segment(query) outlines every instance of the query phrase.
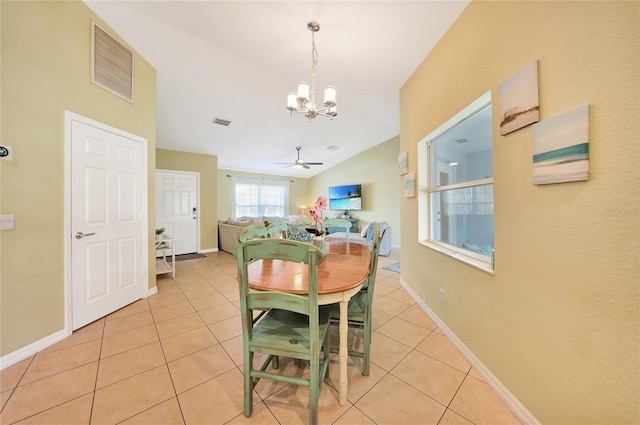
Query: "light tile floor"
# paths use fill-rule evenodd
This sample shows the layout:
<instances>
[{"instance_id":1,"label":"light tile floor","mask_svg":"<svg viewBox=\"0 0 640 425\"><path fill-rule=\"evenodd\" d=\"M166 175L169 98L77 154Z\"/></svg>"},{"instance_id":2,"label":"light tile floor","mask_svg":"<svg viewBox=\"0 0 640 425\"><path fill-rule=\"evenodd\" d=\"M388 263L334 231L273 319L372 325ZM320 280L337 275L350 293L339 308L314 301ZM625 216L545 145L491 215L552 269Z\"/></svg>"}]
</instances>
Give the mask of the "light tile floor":
<instances>
[{"instance_id":1,"label":"light tile floor","mask_svg":"<svg viewBox=\"0 0 640 425\"><path fill-rule=\"evenodd\" d=\"M204 258L178 262L176 279L166 275L158 277L158 294L130 305L75 332L68 338L0 372L0 424L234 424L245 423L268 424L304 424L308 422L308 389L264 380L257 387L256 405L250 419L243 416L242 347L235 260L229 253L217 252ZM370 376L361 375L361 359L349 358L349 393L347 406L338 404L338 360L334 358L321 395L319 421L323 424L521 424L518 420L400 285L400 274L382 269L399 260L399 252L394 252L388 257L380 257L376 288ZM290 362L282 361L284 367L296 367Z\"/></svg>"}]
</instances>

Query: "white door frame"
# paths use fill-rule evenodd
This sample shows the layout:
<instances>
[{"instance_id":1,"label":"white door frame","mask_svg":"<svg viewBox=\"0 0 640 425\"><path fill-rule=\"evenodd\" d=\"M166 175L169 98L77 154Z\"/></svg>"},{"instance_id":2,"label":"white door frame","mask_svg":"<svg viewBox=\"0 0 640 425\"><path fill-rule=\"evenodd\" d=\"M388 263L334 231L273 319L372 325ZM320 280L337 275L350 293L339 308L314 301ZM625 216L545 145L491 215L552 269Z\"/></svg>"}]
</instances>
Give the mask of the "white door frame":
<instances>
[{"instance_id":1,"label":"white door frame","mask_svg":"<svg viewBox=\"0 0 640 425\"><path fill-rule=\"evenodd\" d=\"M157 178L157 172L162 172L178 174L185 174L194 175L196 179L196 197L197 209L196 232L196 252L201 253L201 240L200 236L201 224L201 214L200 191L200 172L190 171L177 170L165 169L156 169L154 174ZM157 213L156 218L157 220Z\"/></svg>"},{"instance_id":2,"label":"white door frame","mask_svg":"<svg viewBox=\"0 0 640 425\"><path fill-rule=\"evenodd\" d=\"M143 229L147 229L146 243L142 243L143 291L143 297L149 296L150 292L148 287L149 273L149 244L148 225L149 221L148 200L148 140L138 136L66 110L64 114L64 228L64 270L65 292L65 334L70 335L73 329L72 318L72 286L71 251L71 223L72 215L71 203L72 199L71 192L71 139L72 122L76 121L142 143L143 147L143 166L144 170L142 178L143 214Z\"/></svg>"}]
</instances>

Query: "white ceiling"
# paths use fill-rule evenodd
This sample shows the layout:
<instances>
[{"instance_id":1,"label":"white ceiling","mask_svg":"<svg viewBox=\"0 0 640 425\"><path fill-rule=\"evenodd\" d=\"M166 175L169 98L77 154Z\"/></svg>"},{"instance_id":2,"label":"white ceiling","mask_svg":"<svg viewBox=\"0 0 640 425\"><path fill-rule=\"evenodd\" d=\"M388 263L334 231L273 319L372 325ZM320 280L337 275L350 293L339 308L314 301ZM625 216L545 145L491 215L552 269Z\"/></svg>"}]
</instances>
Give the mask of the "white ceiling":
<instances>
[{"instance_id":1,"label":"white ceiling","mask_svg":"<svg viewBox=\"0 0 640 425\"><path fill-rule=\"evenodd\" d=\"M122 1L84 1L157 70L157 148L216 155L219 168L302 177L310 177L399 134L399 90L467 5L468 0L426 1ZM298 80L310 81L311 57L311 34L306 23L312 19L321 25L315 39L319 58L316 82L321 103L324 85L337 86L337 117L332 120L321 116L310 123L302 116L291 116L285 108L287 92L295 91ZM293 162L297 157L296 146L302 146L301 159L325 164L307 169L283 168L275 162ZM230 127L211 124L214 117L232 120ZM340 149L327 150L332 144Z\"/></svg>"}]
</instances>

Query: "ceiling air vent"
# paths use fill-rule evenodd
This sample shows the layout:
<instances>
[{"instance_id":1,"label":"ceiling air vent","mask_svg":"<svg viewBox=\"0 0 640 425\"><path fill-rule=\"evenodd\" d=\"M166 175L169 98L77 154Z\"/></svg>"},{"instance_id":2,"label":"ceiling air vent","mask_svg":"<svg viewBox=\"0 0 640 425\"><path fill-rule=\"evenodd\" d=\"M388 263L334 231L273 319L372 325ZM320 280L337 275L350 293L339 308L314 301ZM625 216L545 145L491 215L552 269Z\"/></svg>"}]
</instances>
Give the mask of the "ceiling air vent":
<instances>
[{"instance_id":1,"label":"ceiling air vent","mask_svg":"<svg viewBox=\"0 0 640 425\"><path fill-rule=\"evenodd\" d=\"M455 139L455 142L462 144L464 143L468 143L469 141L469 140L465 138L461 138L459 139Z\"/></svg>"},{"instance_id":2,"label":"ceiling air vent","mask_svg":"<svg viewBox=\"0 0 640 425\"><path fill-rule=\"evenodd\" d=\"M222 119L215 116L212 122L212 123L220 125L227 126L228 127L232 122L229 120Z\"/></svg>"},{"instance_id":3,"label":"ceiling air vent","mask_svg":"<svg viewBox=\"0 0 640 425\"><path fill-rule=\"evenodd\" d=\"M130 102L133 102L133 83L134 53L101 28L94 22L92 22L92 44L91 81L97 85Z\"/></svg>"}]
</instances>

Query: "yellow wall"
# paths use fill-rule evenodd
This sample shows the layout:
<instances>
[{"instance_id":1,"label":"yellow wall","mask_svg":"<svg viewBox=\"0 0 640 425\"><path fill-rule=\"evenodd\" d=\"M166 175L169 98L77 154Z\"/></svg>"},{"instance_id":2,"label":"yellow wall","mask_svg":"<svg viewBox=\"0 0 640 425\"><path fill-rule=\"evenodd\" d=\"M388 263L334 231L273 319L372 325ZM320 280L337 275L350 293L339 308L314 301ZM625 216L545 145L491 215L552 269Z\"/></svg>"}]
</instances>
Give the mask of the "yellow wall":
<instances>
[{"instance_id":1,"label":"yellow wall","mask_svg":"<svg viewBox=\"0 0 640 425\"><path fill-rule=\"evenodd\" d=\"M218 245L217 224L217 157L215 156L156 149L156 169L161 170L172 170L198 172L200 176L199 182L200 186L200 250L207 251L217 249Z\"/></svg>"},{"instance_id":2,"label":"yellow wall","mask_svg":"<svg viewBox=\"0 0 640 425\"><path fill-rule=\"evenodd\" d=\"M495 277L417 244L417 199L402 199L402 278L492 373L544 424L640 424L639 236L640 232L640 2L495 2L473 1L401 89L401 117L400 150L409 149L410 168L416 169L416 143L488 89L493 95L496 271ZM539 89L542 121L584 104L590 105L590 181L540 186L532 185L532 126L499 136L498 86L534 60L539 61ZM445 290L445 303L437 302L439 287Z\"/></svg>"},{"instance_id":3,"label":"yellow wall","mask_svg":"<svg viewBox=\"0 0 640 425\"><path fill-rule=\"evenodd\" d=\"M154 188L156 76L155 71L139 54L135 56L134 104L124 101L90 82L91 18L108 30L83 2L11 2L1 1L1 90L1 142L14 148L14 162L0 161L1 214L14 214L15 230L0 232L0 251L1 337L0 355L5 355L63 329L65 313L64 244L64 204L64 109L146 138L148 143L149 183L149 206L154 205ZM149 287L155 286L153 238L150 238ZM154 218L153 208L149 208L149 233L153 232Z\"/></svg>"},{"instance_id":4,"label":"yellow wall","mask_svg":"<svg viewBox=\"0 0 640 425\"><path fill-rule=\"evenodd\" d=\"M399 152L399 137L394 137L333 167L311 178L308 193L307 204L310 208L318 196L328 196L328 190L330 186L362 183L363 201L363 210L354 212L352 217L360 219L359 223L360 229L372 221L387 221L391 226L392 246L400 247L400 200L403 195L403 177L397 174L397 159ZM326 211L323 215L332 217L336 215L334 211Z\"/></svg>"},{"instance_id":5,"label":"yellow wall","mask_svg":"<svg viewBox=\"0 0 640 425\"><path fill-rule=\"evenodd\" d=\"M241 176L260 177L269 179L282 180L290 180L289 203L289 208L288 215L298 214L300 206L305 206L307 202L308 179L302 178L264 174L260 174L231 170L220 169L218 172L218 218L225 219L232 217L231 208L231 178L227 177L232 175Z\"/></svg>"}]
</instances>

